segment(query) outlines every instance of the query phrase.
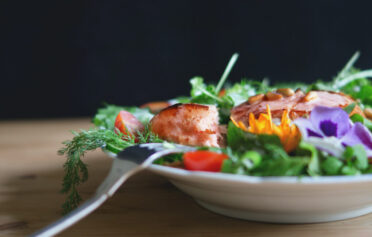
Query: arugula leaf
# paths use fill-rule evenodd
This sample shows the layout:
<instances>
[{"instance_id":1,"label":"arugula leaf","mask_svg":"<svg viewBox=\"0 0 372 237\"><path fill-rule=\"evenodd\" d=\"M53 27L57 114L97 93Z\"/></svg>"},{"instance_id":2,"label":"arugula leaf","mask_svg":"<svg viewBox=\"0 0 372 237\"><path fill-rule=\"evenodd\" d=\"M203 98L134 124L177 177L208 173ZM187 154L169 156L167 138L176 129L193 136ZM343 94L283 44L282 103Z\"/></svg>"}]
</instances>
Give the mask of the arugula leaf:
<instances>
[{"instance_id":1,"label":"arugula leaf","mask_svg":"<svg viewBox=\"0 0 372 237\"><path fill-rule=\"evenodd\" d=\"M219 96L215 93L215 89L214 85L208 85L208 86L204 83L204 79L201 77L195 77L190 80L191 87L192 85L191 94L191 102L193 103L208 104L217 104L217 102L222 102L222 99L218 97Z\"/></svg>"},{"instance_id":2,"label":"arugula leaf","mask_svg":"<svg viewBox=\"0 0 372 237\"><path fill-rule=\"evenodd\" d=\"M124 107L113 105L108 105L108 104L103 108L99 108L96 114L92 120L92 121L95 126L104 128L109 129L113 129L116 117L120 111L124 109Z\"/></svg>"},{"instance_id":3,"label":"arugula leaf","mask_svg":"<svg viewBox=\"0 0 372 237\"><path fill-rule=\"evenodd\" d=\"M220 97L215 93L215 89L214 85L206 85L201 77L195 77L190 80L190 82L192 86L191 94L191 98L190 102L194 103L205 104L210 104L215 105L217 106L219 110L220 122L222 124L227 123L229 120L230 111L234 104L230 97Z\"/></svg>"},{"instance_id":4,"label":"arugula leaf","mask_svg":"<svg viewBox=\"0 0 372 237\"><path fill-rule=\"evenodd\" d=\"M148 108L129 107L128 107L124 107L124 110L128 112L129 112L141 122L145 127L149 122L152 118L153 118L154 114L152 114Z\"/></svg>"},{"instance_id":5,"label":"arugula leaf","mask_svg":"<svg viewBox=\"0 0 372 237\"><path fill-rule=\"evenodd\" d=\"M361 86L359 92L356 93L355 97L361 100L362 103L367 105L372 106L372 85L370 85L370 81L368 86L368 84Z\"/></svg>"},{"instance_id":6,"label":"arugula leaf","mask_svg":"<svg viewBox=\"0 0 372 237\"><path fill-rule=\"evenodd\" d=\"M244 151L248 149L252 148L253 144L252 142L256 137L255 135L248 133L245 132L241 129L237 127L231 122L228 123L227 138L227 143L230 148L235 151Z\"/></svg>"},{"instance_id":7,"label":"arugula leaf","mask_svg":"<svg viewBox=\"0 0 372 237\"><path fill-rule=\"evenodd\" d=\"M360 52L358 51L356 51L346 64L343 69L339 72L335 79L337 81L346 76L350 74L349 73L351 70L353 66L360 56Z\"/></svg>"},{"instance_id":8,"label":"arugula leaf","mask_svg":"<svg viewBox=\"0 0 372 237\"><path fill-rule=\"evenodd\" d=\"M367 104L371 105L372 100L372 96L371 94L372 90L372 86L371 81L366 78L372 78L372 70L367 70L361 71L357 69L353 66L359 57L361 53L356 52L341 71L334 79L331 83L334 90L343 92L350 95L356 99L359 99L363 104Z\"/></svg>"},{"instance_id":9,"label":"arugula leaf","mask_svg":"<svg viewBox=\"0 0 372 237\"><path fill-rule=\"evenodd\" d=\"M228 122L229 120L230 111L234 105L234 100L229 96L221 96L220 92L223 87L228 76L236 62L238 58L238 54L236 52L231 58L226 68L217 85L215 86L211 84L207 85L204 82L202 77L195 77L190 80L190 83L192 87L191 92L191 98L190 102L194 103L205 104L210 104L217 105L219 110L220 119L220 123L224 124Z\"/></svg>"},{"instance_id":10,"label":"arugula leaf","mask_svg":"<svg viewBox=\"0 0 372 237\"><path fill-rule=\"evenodd\" d=\"M192 87L191 92L191 97L192 97L191 101L195 103L216 104L226 104L226 102L230 102L230 98L225 101L219 97L219 93L221 90L228 76L231 71L237 60L239 55L236 52L231 58L227 66L216 87L213 85L207 85L203 82L203 78L201 77L195 77L190 80L190 83ZM233 104L231 104L232 108Z\"/></svg>"},{"instance_id":11,"label":"arugula leaf","mask_svg":"<svg viewBox=\"0 0 372 237\"><path fill-rule=\"evenodd\" d=\"M355 99L358 99L359 103L365 104L368 105L372 105L371 93L372 89L372 86L371 81L365 78L360 78L353 81L345 86L341 88L341 91L349 95Z\"/></svg>"},{"instance_id":12,"label":"arugula leaf","mask_svg":"<svg viewBox=\"0 0 372 237\"><path fill-rule=\"evenodd\" d=\"M364 104L371 105L372 99L371 94L372 86L371 81L366 78L372 78L372 70L367 70L361 71L353 67L361 53L356 52L347 63L344 67L339 73L332 81L328 82L324 82L319 80L315 83L309 87L309 89L316 90L341 91L347 94L352 96L353 98L358 99Z\"/></svg>"},{"instance_id":13,"label":"arugula leaf","mask_svg":"<svg viewBox=\"0 0 372 237\"><path fill-rule=\"evenodd\" d=\"M95 126L111 130L114 129L115 120L120 111L124 110L131 113L141 122L146 126L153 116L153 115L149 110L148 108L128 107L127 107L112 105L107 104L104 108L100 108L97 112L92 121L93 122Z\"/></svg>"},{"instance_id":14,"label":"arugula leaf","mask_svg":"<svg viewBox=\"0 0 372 237\"><path fill-rule=\"evenodd\" d=\"M333 84L328 82L324 82L321 80L317 80L317 81L308 87L308 91L313 90L320 90L331 91L335 91L335 88L331 85Z\"/></svg>"},{"instance_id":15,"label":"arugula leaf","mask_svg":"<svg viewBox=\"0 0 372 237\"><path fill-rule=\"evenodd\" d=\"M268 81L264 79L262 82L251 80L246 79L242 79L239 83L235 83L233 86L226 88L224 96L222 98L228 97L232 100L233 104L233 106L236 106L248 100L249 97L260 93L265 93L268 89Z\"/></svg>"},{"instance_id":16,"label":"arugula leaf","mask_svg":"<svg viewBox=\"0 0 372 237\"><path fill-rule=\"evenodd\" d=\"M264 147L268 145L272 145L277 146L283 148L282 144L281 143L280 138L276 135L261 134L257 134L255 140L257 145L261 145L264 146ZM284 149L283 150L284 152Z\"/></svg>"},{"instance_id":17,"label":"arugula leaf","mask_svg":"<svg viewBox=\"0 0 372 237\"><path fill-rule=\"evenodd\" d=\"M350 83L354 81L359 79L368 78L372 77L372 70L366 70L364 71L360 71L355 73L351 73L351 74L343 78L339 78L339 79L334 81L334 88L336 89L341 88L341 89L348 85Z\"/></svg>"}]
</instances>

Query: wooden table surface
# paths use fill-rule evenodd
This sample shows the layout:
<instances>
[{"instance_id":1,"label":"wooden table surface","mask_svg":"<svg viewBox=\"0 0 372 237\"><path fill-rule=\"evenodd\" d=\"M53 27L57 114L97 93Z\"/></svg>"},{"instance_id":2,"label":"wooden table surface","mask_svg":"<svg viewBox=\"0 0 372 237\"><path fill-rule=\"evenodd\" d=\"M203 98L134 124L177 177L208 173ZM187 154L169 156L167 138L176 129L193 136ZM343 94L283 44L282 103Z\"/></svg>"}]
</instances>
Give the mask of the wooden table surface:
<instances>
[{"instance_id":1,"label":"wooden table surface","mask_svg":"<svg viewBox=\"0 0 372 237\"><path fill-rule=\"evenodd\" d=\"M188 196L179 191L164 178L148 172L143 172L133 177L110 199L101 207L88 217L61 234L60 236L372 236L372 214L348 220L321 224L292 225L259 223L230 218L212 213L199 206ZM90 127L89 119L65 119L63 120L12 121L0 121L0 236L26 236L52 222L60 217L61 205L65 196L59 193L63 172L62 166L66 158L58 156L56 152L61 146L61 142L72 137L70 130ZM88 182L82 185L80 189L82 196L86 198L92 195L109 170L112 161L100 151L96 151L88 154L83 160L89 165L90 176Z\"/></svg>"}]
</instances>

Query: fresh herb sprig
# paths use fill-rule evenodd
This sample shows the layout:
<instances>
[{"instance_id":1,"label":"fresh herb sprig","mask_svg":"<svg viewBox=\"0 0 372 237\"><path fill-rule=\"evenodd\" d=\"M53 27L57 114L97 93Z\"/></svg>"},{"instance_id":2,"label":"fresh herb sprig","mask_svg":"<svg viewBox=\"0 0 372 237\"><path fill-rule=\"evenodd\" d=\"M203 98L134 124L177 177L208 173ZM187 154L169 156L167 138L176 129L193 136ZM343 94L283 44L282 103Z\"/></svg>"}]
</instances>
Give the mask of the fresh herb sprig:
<instances>
[{"instance_id":1,"label":"fresh herb sprig","mask_svg":"<svg viewBox=\"0 0 372 237\"><path fill-rule=\"evenodd\" d=\"M162 140L152 133L148 127L145 128L144 132L138 133L137 137L139 141L136 142L134 137L122 134L114 129L114 120L119 111L126 109L130 111L143 121L148 121L152 116L147 109L129 108L111 105L108 105L104 108L100 109L93 120L96 127L88 130L82 130L79 132L73 131L74 139L63 142L64 146L58 152L59 155L66 155L67 159L64 165L65 174L63 180L61 192L67 194L67 198L65 202L62 206L64 215L78 206L82 199L78 192L77 187L88 179L88 170L86 164L82 161L82 157L86 154L86 152L95 150L98 148L106 149L112 152L117 152L138 143L161 142Z\"/></svg>"},{"instance_id":2,"label":"fresh herb sprig","mask_svg":"<svg viewBox=\"0 0 372 237\"><path fill-rule=\"evenodd\" d=\"M94 128L89 130L82 130L79 132L72 131L74 136L72 140L62 142L66 146L58 151L59 155L66 155L67 159L64 166L65 175L63 179L63 183L61 192L67 194L67 199L63 205L63 213L65 214L78 206L78 205L82 199L77 190L77 186L84 182L88 179L88 170L86 164L80 159L85 155L87 151L91 151L103 147L107 144L113 144L117 147L125 148L134 144L134 140L129 137L129 140L122 140L121 137L112 130Z\"/></svg>"}]
</instances>

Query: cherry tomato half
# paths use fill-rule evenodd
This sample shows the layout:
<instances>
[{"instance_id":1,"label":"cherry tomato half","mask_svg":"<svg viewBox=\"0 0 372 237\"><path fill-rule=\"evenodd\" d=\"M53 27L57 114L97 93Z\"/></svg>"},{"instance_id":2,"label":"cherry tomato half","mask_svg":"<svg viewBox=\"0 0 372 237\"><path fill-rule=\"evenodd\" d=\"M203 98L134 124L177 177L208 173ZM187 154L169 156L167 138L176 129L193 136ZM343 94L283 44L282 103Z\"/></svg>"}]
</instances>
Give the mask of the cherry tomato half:
<instances>
[{"instance_id":1,"label":"cherry tomato half","mask_svg":"<svg viewBox=\"0 0 372 237\"><path fill-rule=\"evenodd\" d=\"M189 170L198 171L202 171L219 172L221 169L224 160L228 158L229 157L225 154L218 153L209 151L194 151L190 152L184 153L183 157L183 161L186 169Z\"/></svg>"},{"instance_id":2,"label":"cherry tomato half","mask_svg":"<svg viewBox=\"0 0 372 237\"><path fill-rule=\"evenodd\" d=\"M137 133L142 131L144 130L144 126L135 116L130 113L126 111L120 111L116 118L115 122L115 126L119 131L125 135L127 135L132 136L130 137L136 136Z\"/></svg>"}]
</instances>

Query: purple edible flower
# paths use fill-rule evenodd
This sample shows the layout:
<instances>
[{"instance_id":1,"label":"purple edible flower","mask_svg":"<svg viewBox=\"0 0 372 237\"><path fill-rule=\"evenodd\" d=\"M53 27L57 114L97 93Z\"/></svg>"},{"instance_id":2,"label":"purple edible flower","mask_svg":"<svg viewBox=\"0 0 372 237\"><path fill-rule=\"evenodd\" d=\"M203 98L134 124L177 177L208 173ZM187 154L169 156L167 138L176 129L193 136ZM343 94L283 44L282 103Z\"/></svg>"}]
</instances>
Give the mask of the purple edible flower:
<instances>
[{"instance_id":1,"label":"purple edible flower","mask_svg":"<svg viewBox=\"0 0 372 237\"><path fill-rule=\"evenodd\" d=\"M371 133L368 128L366 128L362 123L358 122L354 124L354 125L345 136L342 137L341 141L344 146L353 146L358 144L362 144L365 148L367 152L367 157L372 157L372 137Z\"/></svg>"},{"instance_id":2,"label":"purple edible flower","mask_svg":"<svg viewBox=\"0 0 372 237\"><path fill-rule=\"evenodd\" d=\"M372 157L372 137L371 133L363 124L359 123L353 124L349 118L349 116L342 108L333 108L318 106L313 109L308 119L304 118L296 119L294 122L299 128L303 138L307 142L311 143L319 149L323 150L335 156L341 157L346 146L353 146L359 144L363 145L367 153L367 157Z\"/></svg>"}]
</instances>

